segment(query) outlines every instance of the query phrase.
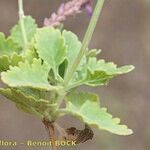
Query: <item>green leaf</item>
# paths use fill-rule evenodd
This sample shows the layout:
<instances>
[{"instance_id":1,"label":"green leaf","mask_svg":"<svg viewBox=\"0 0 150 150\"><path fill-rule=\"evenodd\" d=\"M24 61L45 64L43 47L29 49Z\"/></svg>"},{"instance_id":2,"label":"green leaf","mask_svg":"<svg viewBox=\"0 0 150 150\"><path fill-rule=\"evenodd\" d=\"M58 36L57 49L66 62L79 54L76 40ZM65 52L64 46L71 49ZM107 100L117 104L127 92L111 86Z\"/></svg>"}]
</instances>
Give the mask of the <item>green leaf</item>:
<instances>
[{"instance_id":1,"label":"green leaf","mask_svg":"<svg viewBox=\"0 0 150 150\"><path fill-rule=\"evenodd\" d=\"M33 60L33 64L31 64L27 61L23 63L24 62L20 62L18 68L17 66L9 68L11 69L6 72L2 72L1 74L1 78L3 82L7 84L11 87L28 87L40 89L47 90L57 90L57 87L53 86L50 85L47 79L48 77L49 69L50 69L48 65L45 63L43 63L42 65L41 60L35 59Z\"/></svg>"},{"instance_id":2,"label":"green leaf","mask_svg":"<svg viewBox=\"0 0 150 150\"><path fill-rule=\"evenodd\" d=\"M22 87L24 88L17 88L19 92L20 91L22 93L23 93L27 96L31 96L35 98L36 99L42 99L50 101L52 104L54 96L53 92L49 91L42 91L41 93L41 90L32 88Z\"/></svg>"},{"instance_id":3,"label":"green leaf","mask_svg":"<svg viewBox=\"0 0 150 150\"><path fill-rule=\"evenodd\" d=\"M67 100L74 103L74 105L78 106L79 107L85 103L85 100L90 100L90 101L99 103L99 98L96 94L87 92L80 92L72 91L74 92L70 92L67 96Z\"/></svg>"},{"instance_id":4,"label":"green leaf","mask_svg":"<svg viewBox=\"0 0 150 150\"><path fill-rule=\"evenodd\" d=\"M5 56L7 55L0 56L0 73L4 71L7 71L9 68L9 66L18 66L18 64L21 60L23 63L24 59L22 56L15 53L13 53L12 56Z\"/></svg>"},{"instance_id":5,"label":"green leaf","mask_svg":"<svg viewBox=\"0 0 150 150\"><path fill-rule=\"evenodd\" d=\"M75 116L81 120L85 123L90 124L88 125L94 126L102 130L105 130L118 135L128 135L132 134L132 130L127 128L127 126L118 124L120 123L120 119L116 118L113 118L110 114L106 112L106 108L101 108L100 109L99 104L95 99L95 97L93 101L93 96L89 96L89 94L86 95L85 93L74 93L74 96L73 93L70 97L70 94L67 98L67 102L68 101L66 110L68 114L73 114L71 115Z\"/></svg>"},{"instance_id":6,"label":"green leaf","mask_svg":"<svg viewBox=\"0 0 150 150\"><path fill-rule=\"evenodd\" d=\"M19 90L13 89L6 88L8 89L6 89L0 88L0 94L1 94L13 102L16 103L17 107L22 110L28 113L34 114L35 115L43 119L45 117L49 117L50 120L52 118L52 114L56 109L56 104L51 104L49 101L41 99L36 99L33 97L25 94Z\"/></svg>"},{"instance_id":7,"label":"green leaf","mask_svg":"<svg viewBox=\"0 0 150 150\"><path fill-rule=\"evenodd\" d=\"M27 49L25 55L24 54L25 59L29 61L31 63L33 63L33 59L36 58L38 59L39 58L37 53L35 49L33 48L29 48L31 49Z\"/></svg>"},{"instance_id":8,"label":"green leaf","mask_svg":"<svg viewBox=\"0 0 150 150\"><path fill-rule=\"evenodd\" d=\"M54 70L55 75L58 75L58 68L60 64L64 61L66 54L66 49L64 39L62 35L61 34L60 30L52 28L53 27L44 27L46 28L39 29L36 34L35 37L36 41L36 45L37 51L39 55L39 57L43 59L44 61L48 63L50 67Z\"/></svg>"},{"instance_id":9,"label":"green leaf","mask_svg":"<svg viewBox=\"0 0 150 150\"><path fill-rule=\"evenodd\" d=\"M88 71L87 74L86 78L84 82L84 84L91 86L98 86L107 85L110 79L114 77L112 75L108 75L104 72L99 71L95 71L92 75L92 73Z\"/></svg>"},{"instance_id":10,"label":"green leaf","mask_svg":"<svg viewBox=\"0 0 150 150\"><path fill-rule=\"evenodd\" d=\"M0 72L7 71L9 68L9 57L5 55L4 56L0 56Z\"/></svg>"},{"instance_id":11,"label":"green leaf","mask_svg":"<svg viewBox=\"0 0 150 150\"><path fill-rule=\"evenodd\" d=\"M11 38L12 37L9 37L6 39L4 34L2 33L0 33L0 55L9 55L13 53L14 52L19 52L20 49L19 48L17 44L15 43L14 42Z\"/></svg>"},{"instance_id":12,"label":"green leaf","mask_svg":"<svg viewBox=\"0 0 150 150\"><path fill-rule=\"evenodd\" d=\"M93 86L102 85L108 84L106 83L112 78L118 75L124 74L129 72L133 70L134 68L134 67L130 65L126 66L120 67L117 68L117 65L111 62L108 62L108 63L103 60L101 60L97 61L96 58L90 58L87 66L89 71L88 70L86 82L85 84Z\"/></svg>"},{"instance_id":13,"label":"green leaf","mask_svg":"<svg viewBox=\"0 0 150 150\"><path fill-rule=\"evenodd\" d=\"M91 86L97 86L106 85L110 79L117 76L118 75L124 74L129 72L133 70L134 68L134 66L130 65L121 67L117 67L117 65L111 62L106 62L103 60L98 60L94 57L90 57L92 58L89 58L87 64L84 65L81 69L81 70L76 72L73 79L71 84L73 84L69 86L72 87L78 86L84 84Z\"/></svg>"},{"instance_id":14,"label":"green leaf","mask_svg":"<svg viewBox=\"0 0 150 150\"><path fill-rule=\"evenodd\" d=\"M88 50L86 54L86 55L87 58L91 57L95 57L102 52L100 51L102 50L92 49L90 50Z\"/></svg>"},{"instance_id":15,"label":"green leaf","mask_svg":"<svg viewBox=\"0 0 150 150\"><path fill-rule=\"evenodd\" d=\"M98 71L104 72L108 75L112 75L113 76L122 74L127 73L133 70L134 68L133 66L129 65L130 66L125 66L117 68L117 65L112 62L106 62L103 60L98 60L98 62L96 58L90 58L88 62L88 66L87 64L89 70L90 70L91 73L95 73L93 72Z\"/></svg>"},{"instance_id":16,"label":"green leaf","mask_svg":"<svg viewBox=\"0 0 150 150\"><path fill-rule=\"evenodd\" d=\"M81 48L82 43L81 43L76 35L70 31L68 31L64 30L63 33L63 35L65 39L65 43L67 47L67 52L66 59L68 63L67 62L66 73L68 69L69 71L72 66L74 62L78 55ZM84 55L83 58L82 58L80 63L77 69L78 70L76 71L81 70L82 66L84 65L86 61L86 57Z\"/></svg>"},{"instance_id":17,"label":"green leaf","mask_svg":"<svg viewBox=\"0 0 150 150\"><path fill-rule=\"evenodd\" d=\"M72 64L75 60L81 48L81 42L79 41L77 36L73 33L69 31L64 30L63 33L63 35L65 39L65 43L67 47L67 56L68 64L68 68L73 66L72 65Z\"/></svg>"},{"instance_id":18,"label":"green leaf","mask_svg":"<svg viewBox=\"0 0 150 150\"><path fill-rule=\"evenodd\" d=\"M31 41L33 37L36 32L37 26L34 19L30 16L26 16L24 19L25 30L26 32L28 42L29 42ZM23 45L24 41L23 43L22 33L21 29L20 22L12 28L11 32L11 36L13 40L14 41L21 47L25 46Z\"/></svg>"}]
</instances>

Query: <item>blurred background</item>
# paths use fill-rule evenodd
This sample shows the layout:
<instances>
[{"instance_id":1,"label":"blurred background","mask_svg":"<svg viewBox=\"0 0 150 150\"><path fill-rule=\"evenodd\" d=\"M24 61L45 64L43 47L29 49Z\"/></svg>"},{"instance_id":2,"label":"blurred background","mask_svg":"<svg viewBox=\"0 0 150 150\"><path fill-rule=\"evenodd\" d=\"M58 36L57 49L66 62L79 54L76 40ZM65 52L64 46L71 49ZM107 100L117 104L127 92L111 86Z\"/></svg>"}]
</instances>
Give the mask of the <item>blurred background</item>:
<instances>
[{"instance_id":1,"label":"blurred background","mask_svg":"<svg viewBox=\"0 0 150 150\"><path fill-rule=\"evenodd\" d=\"M89 91L94 91L101 96L101 105L107 107L109 112L116 116L121 118L122 122L134 130L134 135L124 137L113 135L105 131L99 131L95 129L94 130L95 135L93 140L73 148L65 148L63 149L82 150L150 150L150 103L149 99L150 95L150 79L149 81L150 73L150 0L106 0L102 13L92 40L90 46L92 48L101 48L102 52L99 57L116 63L120 65L131 64L135 66L135 70L128 74L113 79L108 86L91 89L86 87L82 87ZM20 142L28 140L43 140L47 138L47 134L41 121L33 116L24 113L17 110L14 104L3 97L0 97L0 140L4 139L18 141ZM43 19L49 16L51 12L55 11L63 0L55 1L57 0L24 0L25 2L24 6L26 15L31 15L36 19L39 26L43 26ZM17 0L0 0L0 32L5 32L7 36L11 27L18 21L17 8ZM68 19L65 23L65 28L74 32L82 39L90 18L83 13ZM65 127L71 127L75 122L77 126L81 127L78 121L70 117L66 117L58 121ZM25 150L29 149L42 150L46 150L50 149L45 147L39 148L28 148L23 145L13 148L0 148L0 149L5 150L13 149L16 150Z\"/></svg>"}]
</instances>

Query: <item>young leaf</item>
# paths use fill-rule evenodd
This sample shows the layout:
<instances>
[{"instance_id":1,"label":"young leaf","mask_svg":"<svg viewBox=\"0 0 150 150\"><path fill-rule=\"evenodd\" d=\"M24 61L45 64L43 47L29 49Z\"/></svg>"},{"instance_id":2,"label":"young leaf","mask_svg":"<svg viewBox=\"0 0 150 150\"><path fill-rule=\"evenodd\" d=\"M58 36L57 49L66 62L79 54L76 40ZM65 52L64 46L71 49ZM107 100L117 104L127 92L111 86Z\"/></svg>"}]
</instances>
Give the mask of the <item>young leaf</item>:
<instances>
[{"instance_id":1,"label":"young leaf","mask_svg":"<svg viewBox=\"0 0 150 150\"><path fill-rule=\"evenodd\" d=\"M7 71L9 68L9 57L5 55L1 56L0 57L0 72Z\"/></svg>"},{"instance_id":2,"label":"young leaf","mask_svg":"<svg viewBox=\"0 0 150 150\"><path fill-rule=\"evenodd\" d=\"M87 64L84 65L84 67L82 67L80 71L76 72L73 79L71 85L72 83L71 87L80 86L78 85L85 84L91 86L99 86L107 84L110 79L118 75L124 74L129 72L133 70L134 68L135 67L130 65L116 68L118 66L111 62L108 62L108 63L103 60L101 60L97 61L95 57L91 57L90 59L89 57Z\"/></svg>"},{"instance_id":3,"label":"young leaf","mask_svg":"<svg viewBox=\"0 0 150 150\"><path fill-rule=\"evenodd\" d=\"M28 42L29 42L31 41L33 37L36 32L37 26L34 19L30 16L26 16L24 19L25 30L26 32ZM24 41L23 43L22 33L20 23L19 21L18 24L13 27L11 31L11 36L13 40L14 41L21 47L23 47L24 43L23 45Z\"/></svg>"},{"instance_id":4,"label":"young leaf","mask_svg":"<svg viewBox=\"0 0 150 150\"><path fill-rule=\"evenodd\" d=\"M7 71L9 68L9 66L18 66L18 64L21 60L23 63L24 59L22 56L15 53L13 53L12 56L5 56L7 55L0 56L0 73L4 71Z\"/></svg>"},{"instance_id":5,"label":"young leaf","mask_svg":"<svg viewBox=\"0 0 150 150\"><path fill-rule=\"evenodd\" d=\"M91 98L89 95L85 96L81 93L81 97L80 98L80 93L75 93L74 97L73 95L67 97L67 102L68 100L66 111L70 114L74 115L75 116L81 120L85 123L86 123L92 126L95 126L100 129L109 131L109 132L120 135L128 135L132 134L132 130L127 128L127 126L118 124L120 123L120 119L116 118L114 118L108 113L107 113L105 108L100 108L98 103L92 99Z\"/></svg>"},{"instance_id":6,"label":"young leaf","mask_svg":"<svg viewBox=\"0 0 150 150\"><path fill-rule=\"evenodd\" d=\"M130 66L125 66L117 68L117 65L112 62L105 62L104 60L100 60L96 61L98 60L94 57L95 58L90 58L88 62L88 65L87 66L89 70L92 74L96 71L99 71L104 72L108 75L112 75L113 76L122 74L127 73L133 70L134 68L133 66L129 65Z\"/></svg>"},{"instance_id":7,"label":"young leaf","mask_svg":"<svg viewBox=\"0 0 150 150\"><path fill-rule=\"evenodd\" d=\"M1 78L3 82L7 84L11 87L28 87L40 89L47 90L55 90L58 88L50 85L47 79L48 78L49 68L50 70L49 66L45 63L43 63L42 65L41 60L35 59L34 58L32 66L28 61L24 62L20 62L18 68L17 66L9 68L11 69L6 72L2 72L1 74Z\"/></svg>"},{"instance_id":8,"label":"young leaf","mask_svg":"<svg viewBox=\"0 0 150 150\"><path fill-rule=\"evenodd\" d=\"M92 49L90 50L88 50L86 54L86 55L87 58L91 57L95 57L102 52L100 51L102 50Z\"/></svg>"},{"instance_id":9,"label":"young leaf","mask_svg":"<svg viewBox=\"0 0 150 150\"><path fill-rule=\"evenodd\" d=\"M46 28L39 29L36 34L35 36L37 52L38 52L40 58L41 58L46 62L48 63L50 67L54 70L55 75L58 75L58 68L60 64L64 61L66 54L66 49L63 36L62 36L60 31L51 27L44 27Z\"/></svg>"},{"instance_id":10,"label":"young leaf","mask_svg":"<svg viewBox=\"0 0 150 150\"><path fill-rule=\"evenodd\" d=\"M31 63L33 63L33 59L36 58L38 59L39 58L37 53L35 49L33 48L29 48L31 49L26 50L25 56L24 56L26 60L27 60Z\"/></svg>"},{"instance_id":11,"label":"young leaf","mask_svg":"<svg viewBox=\"0 0 150 150\"><path fill-rule=\"evenodd\" d=\"M97 61L96 58L90 58L87 66L89 71L88 70L86 82L85 84L93 86L95 86L107 84L108 81L112 78L118 75L124 74L129 72L133 70L134 68L133 66L129 65L130 66L125 66L117 68L117 65L113 64L115 63L109 62L108 63L103 60L101 60Z\"/></svg>"},{"instance_id":12,"label":"young leaf","mask_svg":"<svg viewBox=\"0 0 150 150\"><path fill-rule=\"evenodd\" d=\"M19 48L17 44L15 43L14 42L11 38L12 37L10 37L6 39L4 34L2 33L0 33L0 55L10 55L14 52L19 52Z\"/></svg>"}]
</instances>

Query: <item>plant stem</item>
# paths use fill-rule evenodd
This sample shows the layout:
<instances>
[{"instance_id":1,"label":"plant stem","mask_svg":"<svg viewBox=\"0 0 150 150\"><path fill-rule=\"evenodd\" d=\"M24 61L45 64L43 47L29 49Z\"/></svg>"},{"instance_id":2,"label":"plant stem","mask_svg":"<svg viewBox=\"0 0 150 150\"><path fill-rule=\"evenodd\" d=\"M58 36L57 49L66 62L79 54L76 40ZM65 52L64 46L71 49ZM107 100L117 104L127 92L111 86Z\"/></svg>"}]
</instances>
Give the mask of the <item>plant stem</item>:
<instances>
[{"instance_id":1,"label":"plant stem","mask_svg":"<svg viewBox=\"0 0 150 150\"><path fill-rule=\"evenodd\" d=\"M27 42L27 37L25 29L24 20L24 15L23 4L23 0L18 0L19 16L20 23L22 35L24 46L24 53L27 48L28 40Z\"/></svg>"},{"instance_id":2,"label":"plant stem","mask_svg":"<svg viewBox=\"0 0 150 150\"><path fill-rule=\"evenodd\" d=\"M54 125L62 138L64 139L65 138L68 136L64 128L63 128L56 123L54 123Z\"/></svg>"},{"instance_id":3,"label":"plant stem","mask_svg":"<svg viewBox=\"0 0 150 150\"><path fill-rule=\"evenodd\" d=\"M55 144L55 139L56 141L55 136L55 131L54 126L54 122L50 122L44 119L43 122L47 131L49 138L49 139L52 143L52 150L58 150L58 148Z\"/></svg>"},{"instance_id":4,"label":"plant stem","mask_svg":"<svg viewBox=\"0 0 150 150\"><path fill-rule=\"evenodd\" d=\"M71 66L69 70L68 68L68 70L65 77L64 85L67 86L70 81L76 70L79 65L82 58L86 52L87 50L87 48L90 42L95 28L99 17L101 13L103 7L104 1L105 0L98 0L93 14L91 19L86 33L83 40L81 49L79 53L72 66L72 68Z\"/></svg>"}]
</instances>

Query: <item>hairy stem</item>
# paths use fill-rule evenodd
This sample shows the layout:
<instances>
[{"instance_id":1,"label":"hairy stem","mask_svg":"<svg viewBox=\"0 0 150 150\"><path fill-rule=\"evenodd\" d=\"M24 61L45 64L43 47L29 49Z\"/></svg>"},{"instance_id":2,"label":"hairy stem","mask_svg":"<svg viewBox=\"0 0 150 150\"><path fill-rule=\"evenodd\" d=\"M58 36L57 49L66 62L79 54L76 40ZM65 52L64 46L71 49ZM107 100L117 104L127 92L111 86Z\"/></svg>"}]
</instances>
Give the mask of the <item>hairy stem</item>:
<instances>
[{"instance_id":1,"label":"hairy stem","mask_svg":"<svg viewBox=\"0 0 150 150\"><path fill-rule=\"evenodd\" d=\"M55 133L54 122L50 122L44 119L43 122L47 131L49 138L49 139L52 143L52 150L58 150L58 148L55 144L55 139L56 141L55 137Z\"/></svg>"},{"instance_id":2,"label":"hairy stem","mask_svg":"<svg viewBox=\"0 0 150 150\"><path fill-rule=\"evenodd\" d=\"M64 81L65 86L67 86L71 79L77 68L80 63L81 60L83 56L87 50L87 48L90 42L95 28L99 17L101 13L103 7L104 1L105 0L98 0L96 6L92 17L90 22L86 33L83 40L81 49L79 53L72 66L72 68L71 66L69 70L68 68L68 70L65 77L65 83Z\"/></svg>"},{"instance_id":3,"label":"hairy stem","mask_svg":"<svg viewBox=\"0 0 150 150\"><path fill-rule=\"evenodd\" d=\"M24 15L23 4L23 0L18 0L19 16L20 24L21 28L22 36L24 44L24 53L27 48L28 40L27 42L27 37L25 29L24 20Z\"/></svg>"}]
</instances>

